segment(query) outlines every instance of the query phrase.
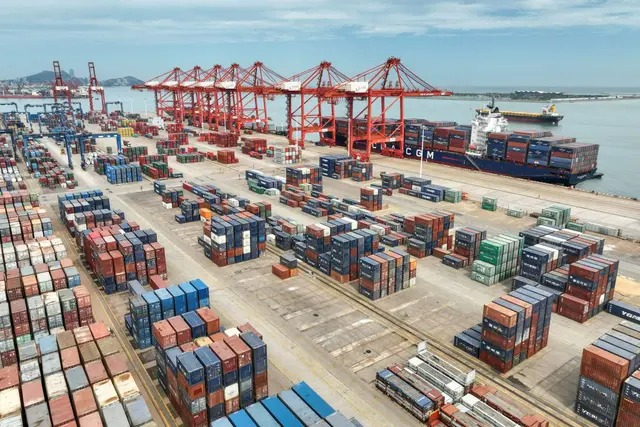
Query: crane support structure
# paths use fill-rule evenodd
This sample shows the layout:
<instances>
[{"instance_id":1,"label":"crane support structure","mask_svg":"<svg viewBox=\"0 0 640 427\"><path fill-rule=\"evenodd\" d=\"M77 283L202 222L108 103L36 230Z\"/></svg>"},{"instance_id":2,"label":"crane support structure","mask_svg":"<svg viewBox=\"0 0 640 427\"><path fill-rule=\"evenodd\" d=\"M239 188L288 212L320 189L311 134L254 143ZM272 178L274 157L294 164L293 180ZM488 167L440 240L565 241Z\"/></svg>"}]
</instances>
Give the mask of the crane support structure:
<instances>
[{"instance_id":1,"label":"crane support structure","mask_svg":"<svg viewBox=\"0 0 640 427\"><path fill-rule=\"evenodd\" d=\"M288 138L290 145L297 145L303 148L308 135L318 133L320 142L332 146L336 145L335 106L339 99L338 97L331 97L333 87L348 81L348 77L333 67L329 61L322 61L320 65L309 69L293 76L278 84L278 89L286 95Z\"/></svg>"},{"instance_id":2,"label":"crane support structure","mask_svg":"<svg viewBox=\"0 0 640 427\"><path fill-rule=\"evenodd\" d=\"M99 112L103 114L107 114L106 102L104 88L99 83L96 75L95 66L93 62L88 62L89 74L89 100L90 112L92 113L96 112L94 105L94 94L99 96L100 102L99 106L100 108Z\"/></svg>"},{"instance_id":3,"label":"crane support structure","mask_svg":"<svg viewBox=\"0 0 640 427\"><path fill-rule=\"evenodd\" d=\"M54 99L54 103L58 103L59 97L61 102L65 100L68 104L69 110L72 111L71 88L64 82L60 65L58 61L53 61L54 80L52 90Z\"/></svg>"}]
</instances>

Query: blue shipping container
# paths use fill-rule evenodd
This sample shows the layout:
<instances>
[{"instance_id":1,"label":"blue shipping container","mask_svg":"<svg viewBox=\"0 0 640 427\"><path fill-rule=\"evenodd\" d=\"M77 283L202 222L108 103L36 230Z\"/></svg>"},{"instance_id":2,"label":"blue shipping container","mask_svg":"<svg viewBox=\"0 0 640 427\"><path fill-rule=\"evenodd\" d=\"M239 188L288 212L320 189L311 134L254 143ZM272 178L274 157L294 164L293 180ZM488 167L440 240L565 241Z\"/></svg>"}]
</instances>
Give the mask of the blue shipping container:
<instances>
[{"instance_id":1,"label":"blue shipping container","mask_svg":"<svg viewBox=\"0 0 640 427\"><path fill-rule=\"evenodd\" d=\"M234 427L258 427L249 416L244 409L236 412L229 415L228 417Z\"/></svg>"},{"instance_id":2,"label":"blue shipping container","mask_svg":"<svg viewBox=\"0 0 640 427\"><path fill-rule=\"evenodd\" d=\"M265 408L282 426L293 427L305 427L288 408L276 397L271 396L262 400L261 402Z\"/></svg>"},{"instance_id":3,"label":"blue shipping container","mask_svg":"<svg viewBox=\"0 0 640 427\"><path fill-rule=\"evenodd\" d=\"M304 381L294 385L291 389L322 418L324 418L336 411Z\"/></svg>"},{"instance_id":4,"label":"blue shipping container","mask_svg":"<svg viewBox=\"0 0 640 427\"><path fill-rule=\"evenodd\" d=\"M199 308L198 305L198 298L196 290L190 283L186 282L179 285L180 289L184 292L186 299L187 311L194 311Z\"/></svg>"}]
</instances>

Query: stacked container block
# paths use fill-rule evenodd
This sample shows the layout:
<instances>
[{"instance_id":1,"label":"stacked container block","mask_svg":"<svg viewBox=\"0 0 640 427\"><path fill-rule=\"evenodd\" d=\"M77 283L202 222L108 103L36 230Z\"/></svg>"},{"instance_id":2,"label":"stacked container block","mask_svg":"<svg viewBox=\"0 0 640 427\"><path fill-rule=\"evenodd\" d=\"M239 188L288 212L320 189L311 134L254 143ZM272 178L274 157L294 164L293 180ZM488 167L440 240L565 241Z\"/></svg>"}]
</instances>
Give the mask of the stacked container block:
<instances>
[{"instance_id":1,"label":"stacked container block","mask_svg":"<svg viewBox=\"0 0 640 427\"><path fill-rule=\"evenodd\" d=\"M268 396L268 380L267 347L259 334L249 324L221 331L219 318L211 309L202 308L196 311L184 313L181 317L188 321L182 326L176 322L162 321L153 324L153 334L156 339L156 353L157 371L160 384L167 394L186 425L204 425L248 407Z\"/></svg>"},{"instance_id":2,"label":"stacked container block","mask_svg":"<svg viewBox=\"0 0 640 427\"><path fill-rule=\"evenodd\" d=\"M205 256L219 266L224 266L258 258L266 248L266 236L265 219L246 212L235 215L226 215L213 218L204 224L203 229L204 252Z\"/></svg>"},{"instance_id":3,"label":"stacked container block","mask_svg":"<svg viewBox=\"0 0 640 427\"><path fill-rule=\"evenodd\" d=\"M532 356L547 346L554 295L539 288L527 285L485 305L483 309L482 330L479 352L479 358L500 372L505 373Z\"/></svg>"},{"instance_id":4,"label":"stacked container block","mask_svg":"<svg viewBox=\"0 0 640 427\"><path fill-rule=\"evenodd\" d=\"M506 279L516 274L523 246L523 238L504 234L481 241L478 259L473 262L471 278L476 281L485 285L490 285Z\"/></svg>"},{"instance_id":5,"label":"stacked container block","mask_svg":"<svg viewBox=\"0 0 640 427\"><path fill-rule=\"evenodd\" d=\"M194 312L198 309L209 307L209 287L199 279L195 279L188 282L157 289L147 292L138 281L132 281L128 284L131 295L129 299L129 315L125 316L125 321L137 347L141 349L147 348L154 344L154 337L151 326L156 322L167 320L177 329L181 331L185 329L185 322L189 322L189 318L182 319L184 312Z\"/></svg>"},{"instance_id":6,"label":"stacked container block","mask_svg":"<svg viewBox=\"0 0 640 427\"><path fill-rule=\"evenodd\" d=\"M576 413L596 425L606 427L621 427L634 426L640 423L640 358L640 325L624 321L610 332L600 337L583 350L575 406Z\"/></svg>"},{"instance_id":7,"label":"stacked container block","mask_svg":"<svg viewBox=\"0 0 640 427\"><path fill-rule=\"evenodd\" d=\"M443 264L451 266L457 269L468 266L470 264L478 257L481 243L486 237L486 231L482 231L469 227L455 230L454 250L452 254L445 255L443 258Z\"/></svg>"},{"instance_id":8,"label":"stacked container block","mask_svg":"<svg viewBox=\"0 0 640 427\"><path fill-rule=\"evenodd\" d=\"M413 256L417 258L423 258L433 254L434 249L441 248L451 247L452 240L450 239L455 220L455 215L451 213L441 212L434 212L415 216L407 216L403 218L402 226L401 230L414 236L408 240L407 251Z\"/></svg>"},{"instance_id":9,"label":"stacked container block","mask_svg":"<svg viewBox=\"0 0 640 427\"><path fill-rule=\"evenodd\" d=\"M417 261L411 258L409 254L403 251L395 249L391 249L388 251L360 258L359 263L359 293L367 297L372 300L376 300L383 297L390 295L415 285L416 279Z\"/></svg>"}]
</instances>

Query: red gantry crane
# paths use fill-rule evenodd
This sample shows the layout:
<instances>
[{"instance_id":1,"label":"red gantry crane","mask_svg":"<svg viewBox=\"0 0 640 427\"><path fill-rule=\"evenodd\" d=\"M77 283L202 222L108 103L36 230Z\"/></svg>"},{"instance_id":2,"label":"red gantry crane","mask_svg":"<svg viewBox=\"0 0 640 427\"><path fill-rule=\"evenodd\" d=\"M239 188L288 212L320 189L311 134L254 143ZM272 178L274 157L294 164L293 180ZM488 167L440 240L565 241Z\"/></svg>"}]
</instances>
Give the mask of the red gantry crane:
<instances>
[{"instance_id":1,"label":"red gantry crane","mask_svg":"<svg viewBox=\"0 0 640 427\"><path fill-rule=\"evenodd\" d=\"M224 124L223 116L224 110L224 93L214 85L218 82L227 71L221 65L217 64L210 69L204 72L201 81L195 85L197 93L200 93L201 107L203 113L202 120L209 125L209 129L218 130L219 126Z\"/></svg>"},{"instance_id":2,"label":"red gantry crane","mask_svg":"<svg viewBox=\"0 0 640 427\"><path fill-rule=\"evenodd\" d=\"M349 122L349 135L347 139L348 150L351 156L363 161L369 161L373 147L379 145L383 155L402 158L404 154L404 99L410 97L422 97L451 96L452 92L441 90L431 86L402 64L399 58L391 57L385 63L361 73L334 87L335 92L343 95L347 101L347 114ZM388 114L392 108L399 110L399 118L390 118ZM354 101L363 101L367 104L361 109L355 109Z\"/></svg>"},{"instance_id":3,"label":"red gantry crane","mask_svg":"<svg viewBox=\"0 0 640 427\"><path fill-rule=\"evenodd\" d=\"M54 99L54 103L58 103L59 96L66 98L69 110L72 111L73 107L71 101L71 88L64 82L60 65L58 61L53 61L54 82L53 83L52 90Z\"/></svg>"},{"instance_id":4,"label":"red gantry crane","mask_svg":"<svg viewBox=\"0 0 640 427\"><path fill-rule=\"evenodd\" d=\"M202 94L197 88L198 84L202 81L203 75L203 69L199 66L195 66L190 70L183 73L181 81L176 89L183 109L183 118L191 119L191 125L199 127L202 125L203 115Z\"/></svg>"},{"instance_id":5,"label":"red gantry crane","mask_svg":"<svg viewBox=\"0 0 640 427\"><path fill-rule=\"evenodd\" d=\"M90 112L94 113L94 94L98 95L100 99L100 104L101 110L99 111L103 114L107 114L107 110L104 89L99 83L96 75L95 66L93 62L88 62L89 74L89 100Z\"/></svg>"},{"instance_id":6,"label":"red gantry crane","mask_svg":"<svg viewBox=\"0 0 640 427\"><path fill-rule=\"evenodd\" d=\"M336 144L335 106L339 97L331 97L334 87L348 81L348 77L333 67L329 61L322 61L320 65L309 69L293 76L278 84L279 90L286 95L288 138L290 145L298 145L303 148L308 135L319 133L319 140L331 146Z\"/></svg>"},{"instance_id":7,"label":"red gantry crane","mask_svg":"<svg viewBox=\"0 0 640 427\"><path fill-rule=\"evenodd\" d=\"M234 63L214 86L225 92L226 100L225 123L228 129L239 134L244 126L248 124L255 124L258 131L267 133L268 125L267 100L273 100L275 95L280 93L276 85L286 79L271 70L261 62L255 62L250 68L245 69Z\"/></svg>"},{"instance_id":8,"label":"red gantry crane","mask_svg":"<svg viewBox=\"0 0 640 427\"><path fill-rule=\"evenodd\" d=\"M171 70L139 85L132 86L132 89L153 91L156 105L156 115L165 119L165 112L174 122L182 123L184 116L184 109L182 103L182 98L178 87L183 78L184 73L177 67Z\"/></svg>"}]
</instances>

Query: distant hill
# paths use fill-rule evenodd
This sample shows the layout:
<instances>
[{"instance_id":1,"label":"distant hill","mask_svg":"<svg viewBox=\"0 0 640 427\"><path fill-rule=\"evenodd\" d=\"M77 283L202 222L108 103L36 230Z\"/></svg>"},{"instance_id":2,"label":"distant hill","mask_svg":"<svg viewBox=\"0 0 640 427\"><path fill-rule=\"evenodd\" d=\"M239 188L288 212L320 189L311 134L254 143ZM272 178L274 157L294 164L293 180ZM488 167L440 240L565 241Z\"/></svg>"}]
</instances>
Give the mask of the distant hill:
<instances>
[{"instance_id":1,"label":"distant hill","mask_svg":"<svg viewBox=\"0 0 640 427\"><path fill-rule=\"evenodd\" d=\"M125 86L130 86L144 83L143 81L134 77L130 76L125 77L108 79L101 82L102 86L106 87Z\"/></svg>"},{"instance_id":2,"label":"distant hill","mask_svg":"<svg viewBox=\"0 0 640 427\"><path fill-rule=\"evenodd\" d=\"M13 80L22 81L28 84L38 84L51 83L54 79L54 75L53 71L42 71L38 73ZM84 85L88 84L88 78L78 78L76 77L72 78L66 71L62 71L62 76L65 82L70 83L74 83Z\"/></svg>"},{"instance_id":3,"label":"distant hill","mask_svg":"<svg viewBox=\"0 0 640 427\"><path fill-rule=\"evenodd\" d=\"M46 70L28 76L5 80L0 80L0 82L7 84L50 84L54 79L54 72ZM100 82L102 86L106 87L127 86L143 83L143 81L131 76L103 80ZM69 73L63 70L62 75L64 81L69 84L76 85L88 85L90 79L86 78L71 77Z\"/></svg>"}]
</instances>

